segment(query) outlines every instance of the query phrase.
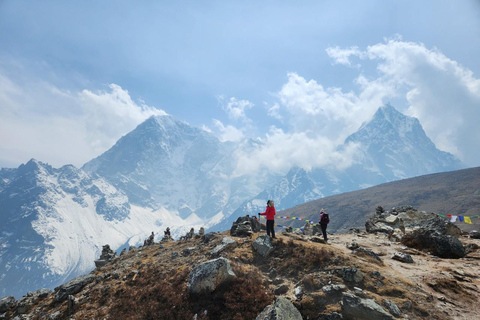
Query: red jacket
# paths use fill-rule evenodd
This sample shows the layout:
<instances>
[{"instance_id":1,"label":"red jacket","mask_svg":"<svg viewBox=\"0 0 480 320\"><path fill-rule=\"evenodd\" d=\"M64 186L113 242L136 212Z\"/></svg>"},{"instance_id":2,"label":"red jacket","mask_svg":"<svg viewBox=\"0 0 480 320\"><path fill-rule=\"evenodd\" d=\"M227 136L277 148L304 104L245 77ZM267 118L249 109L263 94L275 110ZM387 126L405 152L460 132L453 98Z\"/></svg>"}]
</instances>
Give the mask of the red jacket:
<instances>
[{"instance_id":1,"label":"red jacket","mask_svg":"<svg viewBox=\"0 0 480 320\"><path fill-rule=\"evenodd\" d=\"M265 215L268 221L269 220L274 220L275 212L275 207L268 207L267 205L266 211L264 213L260 213L260 215Z\"/></svg>"}]
</instances>

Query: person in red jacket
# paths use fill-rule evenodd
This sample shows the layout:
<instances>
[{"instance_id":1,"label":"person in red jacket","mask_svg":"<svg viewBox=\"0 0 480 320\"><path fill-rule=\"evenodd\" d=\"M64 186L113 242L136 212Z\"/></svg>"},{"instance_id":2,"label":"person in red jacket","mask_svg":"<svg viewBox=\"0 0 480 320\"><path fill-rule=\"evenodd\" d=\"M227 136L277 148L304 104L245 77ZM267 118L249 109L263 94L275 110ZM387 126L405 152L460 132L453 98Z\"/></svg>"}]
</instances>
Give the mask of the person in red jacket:
<instances>
[{"instance_id":1,"label":"person in red jacket","mask_svg":"<svg viewBox=\"0 0 480 320\"><path fill-rule=\"evenodd\" d=\"M267 219L266 228L267 234L268 236L272 235L272 238L275 238L274 223L274 219L276 212L275 213L274 201L272 200L268 200L267 203L266 211L263 213L258 213L258 215L265 215Z\"/></svg>"}]
</instances>

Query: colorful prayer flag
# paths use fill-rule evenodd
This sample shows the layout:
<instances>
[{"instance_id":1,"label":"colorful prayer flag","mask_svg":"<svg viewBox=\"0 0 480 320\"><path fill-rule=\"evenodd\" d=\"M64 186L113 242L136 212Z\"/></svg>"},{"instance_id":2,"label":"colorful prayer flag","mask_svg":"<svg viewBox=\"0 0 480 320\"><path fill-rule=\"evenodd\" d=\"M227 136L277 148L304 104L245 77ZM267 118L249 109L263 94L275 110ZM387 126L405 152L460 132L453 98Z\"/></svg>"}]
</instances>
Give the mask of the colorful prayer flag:
<instances>
[{"instance_id":1,"label":"colorful prayer flag","mask_svg":"<svg viewBox=\"0 0 480 320\"><path fill-rule=\"evenodd\" d=\"M457 219L457 215L456 217L455 215L451 217L450 222L454 223L454 221L455 223Z\"/></svg>"},{"instance_id":2,"label":"colorful prayer flag","mask_svg":"<svg viewBox=\"0 0 480 320\"><path fill-rule=\"evenodd\" d=\"M471 217L466 216L464 217L465 223L470 224L472 224L472 222L470 218Z\"/></svg>"},{"instance_id":3,"label":"colorful prayer flag","mask_svg":"<svg viewBox=\"0 0 480 320\"><path fill-rule=\"evenodd\" d=\"M464 221L464 216L458 216L459 221L463 221L462 222Z\"/></svg>"}]
</instances>

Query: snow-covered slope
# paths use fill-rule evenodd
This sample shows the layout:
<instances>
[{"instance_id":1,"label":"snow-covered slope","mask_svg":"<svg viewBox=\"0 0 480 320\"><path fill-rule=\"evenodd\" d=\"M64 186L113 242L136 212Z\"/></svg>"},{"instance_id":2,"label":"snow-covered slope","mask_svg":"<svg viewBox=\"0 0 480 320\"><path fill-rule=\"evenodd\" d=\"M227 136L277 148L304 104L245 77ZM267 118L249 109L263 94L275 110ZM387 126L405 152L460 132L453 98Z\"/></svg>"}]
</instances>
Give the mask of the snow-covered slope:
<instances>
[{"instance_id":1,"label":"snow-covered slope","mask_svg":"<svg viewBox=\"0 0 480 320\"><path fill-rule=\"evenodd\" d=\"M0 296L9 295L20 296L35 288L47 287L52 288L68 279L93 269L95 259L99 258L102 245L109 244L114 248L141 244L153 230L158 235L169 225L176 232L175 236L186 232L186 226L198 228L201 224L201 219L185 221L164 208L152 209L129 204L127 196L100 177L93 178L83 171L72 166L65 166L57 170L33 159L17 169L0 172L2 184L0 191L0 277Z\"/></svg>"}]
</instances>

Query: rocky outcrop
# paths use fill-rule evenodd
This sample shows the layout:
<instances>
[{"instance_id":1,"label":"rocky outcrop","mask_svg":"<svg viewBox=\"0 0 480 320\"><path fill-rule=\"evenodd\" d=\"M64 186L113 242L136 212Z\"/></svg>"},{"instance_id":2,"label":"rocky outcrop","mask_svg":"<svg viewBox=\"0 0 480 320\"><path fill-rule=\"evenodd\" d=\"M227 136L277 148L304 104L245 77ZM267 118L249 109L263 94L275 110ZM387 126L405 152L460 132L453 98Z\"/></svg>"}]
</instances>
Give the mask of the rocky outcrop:
<instances>
[{"instance_id":1,"label":"rocky outcrop","mask_svg":"<svg viewBox=\"0 0 480 320\"><path fill-rule=\"evenodd\" d=\"M87 274L73 279L62 285L54 289L56 290L55 300L58 302L65 301L68 297L68 295L73 295L81 291L84 286L91 282L95 280L95 275L91 274Z\"/></svg>"},{"instance_id":2,"label":"rocky outcrop","mask_svg":"<svg viewBox=\"0 0 480 320\"><path fill-rule=\"evenodd\" d=\"M256 240L252 243L252 245L256 252L257 252L264 257L266 257L272 252L274 248L271 241L270 237L267 235L261 235L263 236L258 236Z\"/></svg>"},{"instance_id":3,"label":"rocky outcrop","mask_svg":"<svg viewBox=\"0 0 480 320\"><path fill-rule=\"evenodd\" d=\"M212 293L217 287L230 281L236 276L232 270L229 261L224 258L218 258L216 259L207 261L194 268L191 272L188 279L187 290L190 294Z\"/></svg>"},{"instance_id":4,"label":"rocky outcrop","mask_svg":"<svg viewBox=\"0 0 480 320\"><path fill-rule=\"evenodd\" d=\"M348 292L343 292L342 308L342 312L344 317L348 319L354 319L377 320L389 320L393 319L392 315L387 312L378 304L372 299L363 299L353 294Z\"/></svg>"},{"instance_id":5,"label":"rocky outcrop","mask_svg":"<svg viewBox=\"0 0 480 320\"><path fill-rule=\"evenodd\" d=\"M239 217L232 225L231 229L230 230L230 235L233 236L241 237L245 237L253 235L253 233L261 231L262 227L259 221L255 218L251 217L248 215L243 217Z\"/></svg>"},{"instance_id":6,"label":"rocky outcrop","mask_svg":"<svg viewBox=\"0 0 480 320\"><path fill-rule=\"evenodd\" d=\"M15 298L12 296L7 296L0 299L0 313L4 313L5 312L12 307L15 303Z\"/></svg>"},{"instance_id":7,"label":"rocky outcrop","mask_svg":"<svg viewBox=\"0 0 480 320\"><path fill-rule=\"evenodd\" d=\"M365 222L366 232L373 233L379 232L389 234L397 230L397 229L405 233L406 228L424 227L437 230L441 233L450 235L457 237L461 234L461 230L454 225L440 218L434 213L428 213L424 211L418 211L410 206L402 206L393 208L389 211L381 211L377 210L374 216Z\"/></svg>"},{"instance_id":8,"label":"rocky outcrop","mask_svg":"<svg viewBox=\"0 0 480 320\"><path fill-rule=\"evenodd\" d=\"M302 320L302 315L294 305L290 301L283 297L279 297L273 304L266 307L256 318L256 320Z\"/></svg>"}]
</instances>

